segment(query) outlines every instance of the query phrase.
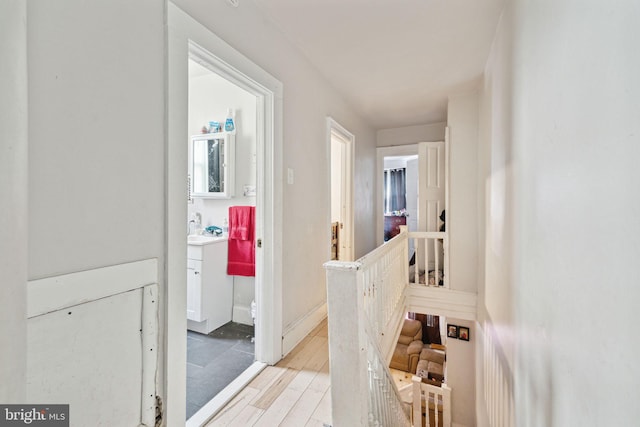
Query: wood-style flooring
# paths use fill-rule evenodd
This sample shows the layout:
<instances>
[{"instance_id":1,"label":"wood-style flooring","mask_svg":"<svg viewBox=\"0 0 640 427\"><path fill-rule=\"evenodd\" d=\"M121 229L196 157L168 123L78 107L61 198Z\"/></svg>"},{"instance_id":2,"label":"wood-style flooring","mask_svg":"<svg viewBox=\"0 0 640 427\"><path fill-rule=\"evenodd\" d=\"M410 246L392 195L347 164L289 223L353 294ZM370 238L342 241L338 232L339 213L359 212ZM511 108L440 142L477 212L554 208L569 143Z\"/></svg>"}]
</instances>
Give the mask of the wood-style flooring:
<instances>
[{"instance_id":1,"label":"wood-style flooring","mask_svg":"<svg viewBox=\"0 0 640 427\"><path fill-rule=\"evenodd\" d=\"M282 426L301 427L305 426L324 427L331 425L331 405L328 351L327 323L326 319L306 337L282 360L276 365L267 367L246 387L219 412L206 426L258 426L271 427Z\"/></svg>"}]
</instances>

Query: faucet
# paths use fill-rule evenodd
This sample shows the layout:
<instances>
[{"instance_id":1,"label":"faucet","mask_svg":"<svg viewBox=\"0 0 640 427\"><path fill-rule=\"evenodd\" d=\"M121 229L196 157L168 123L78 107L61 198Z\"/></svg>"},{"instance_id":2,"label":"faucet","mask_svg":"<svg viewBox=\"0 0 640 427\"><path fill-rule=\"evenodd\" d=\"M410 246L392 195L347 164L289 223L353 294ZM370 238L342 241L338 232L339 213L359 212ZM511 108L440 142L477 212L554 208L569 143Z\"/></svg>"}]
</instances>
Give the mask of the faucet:
<instances>
[{"instance_id":1,"label":"faucet","mask_svg":"<svg viewBox=\"0 0 640 427\"><path fill-rule=\"evenodd\" d=\"M188 233L189 235L196 234L201 234L202 232L202 217L200 213L196 212L191 215L192 219L189 221L188 226Z\"/></svg>"}]
</instances>

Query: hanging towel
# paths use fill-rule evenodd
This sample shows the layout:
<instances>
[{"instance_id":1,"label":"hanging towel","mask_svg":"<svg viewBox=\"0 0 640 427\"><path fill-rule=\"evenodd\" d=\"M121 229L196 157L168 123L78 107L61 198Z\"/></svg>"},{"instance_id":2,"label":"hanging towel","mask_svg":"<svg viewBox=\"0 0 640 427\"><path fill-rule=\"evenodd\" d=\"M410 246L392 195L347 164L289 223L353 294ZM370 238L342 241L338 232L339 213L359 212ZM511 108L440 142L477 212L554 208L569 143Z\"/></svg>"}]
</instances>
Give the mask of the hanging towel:
<instances>
[{"instance_id":1,"label":"hanging towel","mask_svg":"<svg viewBox=\"0 0 640 427\"><path fill-rule=\"evenodd\" d=\"M254 240L255 218L255 206L231 206L229 209L229 226L228 249L228 260L227 275L250 276L255 276L255 245Z\"/></svg>"},{"instance_id":2,"label":"hanging towel","mask_svg":"<svg viewBox=\"0 0 640 427\"><path fill-rule=\"evenodd\" d=\"M253 240L253 231L254 223L255 207L251 206L233 206L229 208L229 239L244 240Z\"/></svg>"}]
</instances>

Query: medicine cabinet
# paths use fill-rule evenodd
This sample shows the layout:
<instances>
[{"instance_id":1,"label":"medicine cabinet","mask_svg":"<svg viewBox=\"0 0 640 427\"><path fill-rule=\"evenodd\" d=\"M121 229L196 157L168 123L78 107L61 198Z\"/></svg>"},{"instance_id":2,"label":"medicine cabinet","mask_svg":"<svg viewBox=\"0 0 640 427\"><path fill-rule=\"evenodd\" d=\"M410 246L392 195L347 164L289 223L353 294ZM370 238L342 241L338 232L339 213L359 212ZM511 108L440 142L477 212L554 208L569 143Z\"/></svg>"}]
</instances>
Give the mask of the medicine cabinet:
<instances>
[{"instance_id":1,"label":"medicine cabinet","mask_svg":"<svg viewBox=\"0 0 640 427\"><path fill-rule=\"evenodd\" d=\"M190 164L191 192L191 197L198 198L226 199L234 196L235 137L231 132L208 133L191 136L191 160Z\"/></svg>"}]
</instances>

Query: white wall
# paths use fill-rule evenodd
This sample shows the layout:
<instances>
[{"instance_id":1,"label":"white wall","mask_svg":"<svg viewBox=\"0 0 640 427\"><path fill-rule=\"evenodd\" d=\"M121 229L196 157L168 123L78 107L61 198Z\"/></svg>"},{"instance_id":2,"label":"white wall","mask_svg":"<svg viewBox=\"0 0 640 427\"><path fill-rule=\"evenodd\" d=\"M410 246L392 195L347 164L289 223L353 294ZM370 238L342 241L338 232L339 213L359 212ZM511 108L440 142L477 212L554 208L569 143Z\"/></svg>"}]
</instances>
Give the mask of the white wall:
<instances>
[{"instance_id":1,"label":"white wall","mask_svg":"<svg viewBox=\"0 0 640 427\"><path fill-rule=\"evenodd\" d=\"M485 272L481 302L485 341L478 355L490 355L481 364L491 377L478 372L479 379L503 376L500 396L489 382L481 421L495 426L501 416L517 425L633 425L640 418L637 353L640 340L633 331L639 297L637 259L640 240L640 202L634 184L640 182L640 168L636 167L640 152L640 88L637 77L640 72L640 53L636 48L640 7L630 2L593 1L587 2L512 2L505 13L487 67L481 99L481 139L487 194L485 201L486 220ZM513 407L510 414L499 409Z\"/></svg>"},{"instance_id":2,"label":"white wall","mask_svg":"<svg viewBox=\"0 0 640 427\"><path fill-rule=\"evenodd\" d=\"M396 156L392 157L384 157L384 169L406 168L408 160L415 160L418 156Z\"/></svg>"},{"instance_id":3,"label":"white wall","mask_svg":"<svg viewBox=\"0 0 640 427\"><path fill-rule=\"evenodd\" d=\"M43 0L27 1L28 15L29 139L28 180L29 209L28 222L28 279L34 279L156 257L160 266L164 265L165 218L164 211L165 119L165 3L161 0L90 2L69 0L62 3ZM164 268L159 268L160 296L164 296ZM162 395L163 370L159 374L159 394ZM165 326L160 321L161 335Z\"/></svg>"},{"instance_id":4,"label":"white wall","mask_svg":"<svg viewBox=\"0 0 640 427\"><path fill-rule=\"evenodd\" d=\"M428 124L378 130L376 134L377 146L379 147L400 145L411 144L421 142L430 142L443 141L445 137L446 122Z\"/></svg>"},{"instance_id":5,"label":"white wall","mask_svg":"<svg viewBox=\"0 0 640 427\"><path fill-rule=\"evenodd\" d=\"M446 323L470 328L469 329L469 341L464 341L452 338L446 338L447 354L447 360L446 383L452 390L452 421L455 425L468 426L476 426L474 406L475 406L475 388L471 386L475 378L475 344L476 336L473 322L452 318L446 318ZM447 336L445 332L443 339Z\"/></svg>"},{"instance_id":6,"label":"white wall","mask_svg":"<svg viewBox=\"0 0 640 427\"><path fill-rule=\"evenodd\" d=\"M476 90L472 92L450 96L448 104L449 147L449 211L446 216L447 229L450 236L450 244L449 261L451 266L450 277L450 287L457 290L473 292L477 291L477 240L478 228L477 197L478 127L478 95Z\"/></svg>"},{"instance_id":7,"label":"white wall","mask_svg":"<svg viewBox=\"0 0 640 427\"><path fill-rule=\"evenodd\" d=\"M242 2L238 8L231 8L224 2L207 2L187 0L177 0L177 5L284 84L284 129L283 166L294 170L294 184L285 184L283 206L284 217L283 256L284 273L283 282L283 325L286 330L326 301L325 273L321 265L329 259L330 237L329 221L330 191L330 151L327 145L326 117L330 116L355 135L355 169L354 190L355 256L360 257L375 247L374 219L371 214L374 204L375 134L372 128L362 120L292 44L265 18L260 10L251 2Z\"/></svg>"},{"instance_id":8,"label":"white wall","mask_svg":"<svg viewBox=\"0 0 640 427\"><path fill-rule=\"evenodd\" d=\"M35 0L28 3L29 79L29 278L33 279L129 261L163 256L164 81L164 5L162 0L146 0L134 3L122 0L90 6L79 0L70 0L63 4Z\"/></svg>"},{"instance_id":9,"label":"white wall","mask_svg":"<svg viewBox=\"0 0 640 427\"><path fill-rule=\"evenodd\" d=\"M0 289L0 345L2 353L2 362L0 366L0 403L23 403L25 396L26 346L26 305L28 212L27 197L28 192L27 177L28 126L27 47L27 17L26 2L20 0L0 1L0 55L2 62L0 69L0 150L0 198L2 205L0 212L0 275L2 282Z\"/></svg>"},{"instance_id":10,"label":"white wall","mask_svg":"<svg viewBox=\"0 0 640 427\"><path fill-rule=\"evenodd\" d=\"M478 210L480 224L478 254L479 258L478 281L478 329L476 345L476 387L478 398L476 404L478 426L490 426L501 422L510 425L514 425L514 389L515 339L516 335L513 274L515 262L514 247L514 186L511 129L512 125L511 72L513 34L511 10L508 6L498 27L492 50L487 62L483 84L480 93L478 167Z\"/></svg>"},{"instance_id":11,"label":"white wall","mask_svg":"<svg viewBox=\"0 0 640 427\"><path fill-rule=\"evenodd\" d=\"M228 217L228 207L235 205L255 205L255 196L243 196L243 189L245 185L256 185L256 129L257 124L256 105L256 97L240 87L209 71L208 75L189 78L189 135L200 135L202 126L213 120L219 121L223 126L228 108L233 108L235 113L236 128L235 143L235 178L234 197L230 199L197 199L195 203L189 205L189 214L196 211L202 213L203 226L214 225L222 227L224 219ZM202 67L195 63L195 67Z\"/></svg>"}]
</instances>

